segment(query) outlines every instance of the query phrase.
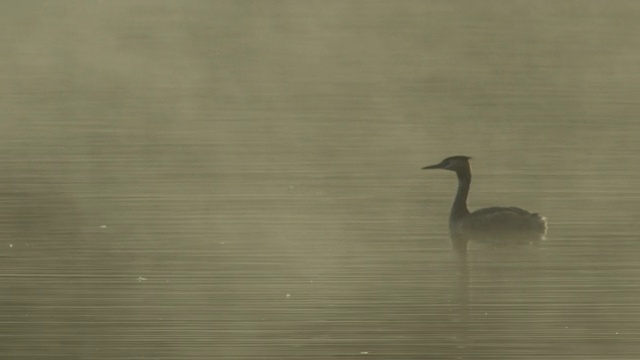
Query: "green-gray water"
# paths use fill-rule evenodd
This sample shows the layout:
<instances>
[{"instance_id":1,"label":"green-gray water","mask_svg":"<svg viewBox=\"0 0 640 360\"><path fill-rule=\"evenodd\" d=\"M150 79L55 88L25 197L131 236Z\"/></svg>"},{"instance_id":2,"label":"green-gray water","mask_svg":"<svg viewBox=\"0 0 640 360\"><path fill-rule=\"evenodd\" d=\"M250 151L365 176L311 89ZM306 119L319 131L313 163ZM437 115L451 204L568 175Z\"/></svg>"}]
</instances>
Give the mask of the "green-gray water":
<instances>
[{"instance_id":1,"label":"green-gray water","mask_svg":"<svg viewBox=\"0 0 640 360\"><path fill-rule=\"evenodd\" d=\"M396 1L268 1L19 1L0 4L0 326L0 358L17 359L637 359L640 352L640 270L639 215L640 149L640 5L634 1ZM466 264L458 262L448 243L447 218L456 184L452 173L423 171L419 168L458 153L474 157L470 209L496 205L519 206L549 218L549 239L539 247L496 249L471 245Z\"/></svg>"}]
</instances>

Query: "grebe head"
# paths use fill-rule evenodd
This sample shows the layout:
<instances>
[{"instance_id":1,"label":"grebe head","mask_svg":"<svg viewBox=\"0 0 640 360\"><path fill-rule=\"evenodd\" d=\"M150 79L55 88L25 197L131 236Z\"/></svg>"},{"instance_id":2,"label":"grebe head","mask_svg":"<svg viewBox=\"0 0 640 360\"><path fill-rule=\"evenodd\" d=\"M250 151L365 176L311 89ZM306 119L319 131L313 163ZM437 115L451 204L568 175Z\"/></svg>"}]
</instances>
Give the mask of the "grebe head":
<instances>
[{"instance_id":1,"label":"grebe head","mask_svg":"<svg viewBox=\"0 0 640 360\"><path fill-rule=\"evenodd\" d=\"M423 167L422 169L442 169L454 171L460 171L469 168L469 161L472 157L464 156L454 156L446 158L439 163L432 165Z\"/></svg>"}]
</instances>

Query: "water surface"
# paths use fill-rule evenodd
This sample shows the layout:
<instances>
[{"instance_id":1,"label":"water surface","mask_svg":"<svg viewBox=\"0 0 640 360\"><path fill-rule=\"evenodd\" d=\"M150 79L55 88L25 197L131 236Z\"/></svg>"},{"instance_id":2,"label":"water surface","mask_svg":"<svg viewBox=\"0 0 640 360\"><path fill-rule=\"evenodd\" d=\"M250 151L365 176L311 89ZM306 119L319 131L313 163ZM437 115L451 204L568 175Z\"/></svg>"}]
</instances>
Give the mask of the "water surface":
<instances>
[{"instance_id":1,"label":"water surface","mask_svg":"<svg viewBox=\"0 0 640 360\"><path fill-rule=\"evenodd\" d=\"M0 161L0 355L13 359L356 359L635 359L640 351L638 205L639 153L638 7L635 2L490 2L399 2L173 2L32 3L2 5ZM539 246L498 249L472 244L463 263L450 251L446 220L455 189L453 173L420 171L421 167L458 154L474 156L470 207L519 206L549 217L549 240Z\"/></svg>"}]
</instances>

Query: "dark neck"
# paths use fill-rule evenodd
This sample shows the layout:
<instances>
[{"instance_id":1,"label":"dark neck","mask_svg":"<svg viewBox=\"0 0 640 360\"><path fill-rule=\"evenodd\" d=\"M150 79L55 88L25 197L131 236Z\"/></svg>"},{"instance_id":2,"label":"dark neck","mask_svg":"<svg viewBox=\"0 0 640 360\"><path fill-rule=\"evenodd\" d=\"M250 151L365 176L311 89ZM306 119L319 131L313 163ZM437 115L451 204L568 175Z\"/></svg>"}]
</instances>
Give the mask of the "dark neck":
<instances>
[{"instance_id":1,"label":"dark neck","mask_svg":"<svg viewBox=\"0 0 640 360\"><path fill-rule=\"evenodd\" d=\"M467 200L470 187L471 179L471 175L470 168L468 167L457 171L456 172L458 179L458 187L456 195L451 209L450 220L451 221L462 218L470 213L467 206Z\"/></svg>"}]
</instances>

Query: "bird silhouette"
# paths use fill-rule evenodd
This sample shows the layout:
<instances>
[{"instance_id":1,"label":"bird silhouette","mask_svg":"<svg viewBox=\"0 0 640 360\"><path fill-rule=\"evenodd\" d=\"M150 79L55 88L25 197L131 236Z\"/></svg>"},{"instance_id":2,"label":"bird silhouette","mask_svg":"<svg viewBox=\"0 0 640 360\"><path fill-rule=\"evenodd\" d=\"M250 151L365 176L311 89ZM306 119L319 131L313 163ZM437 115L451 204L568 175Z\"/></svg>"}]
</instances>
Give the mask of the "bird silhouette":
<instances>
[{"instance_id":1,"label":"bird silhouette","mask_svg":"<svg viewBox=\"0 0 640 360\"><path fill-rule=\"evenodd\" d=\"M471 181L470 156L451 156L436 164L424 167L421 169L443 169L453 171L457 174L458 182L458 187L451 210L449 220L449 232L453 247L456 251L466 253L467 245L469 240L481 243L489 243L497 245L512 244L527 244L539 241L544 239L547 231L547 225L546 218L536 213L532 213L517 207L495 207L483 208L472 212L468 211L467 202Z\"/></svg>"}]
</instances>

